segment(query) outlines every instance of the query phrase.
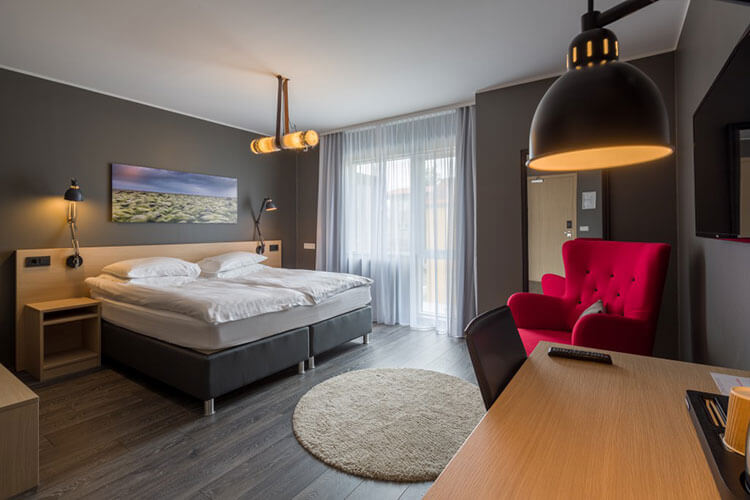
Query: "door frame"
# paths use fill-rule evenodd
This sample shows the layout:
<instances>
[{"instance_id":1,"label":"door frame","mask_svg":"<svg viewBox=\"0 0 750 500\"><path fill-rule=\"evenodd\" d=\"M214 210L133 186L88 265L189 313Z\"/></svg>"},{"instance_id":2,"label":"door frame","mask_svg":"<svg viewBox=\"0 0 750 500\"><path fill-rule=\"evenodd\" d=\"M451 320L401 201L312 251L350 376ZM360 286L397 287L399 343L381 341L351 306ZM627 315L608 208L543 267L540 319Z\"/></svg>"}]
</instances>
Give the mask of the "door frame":
<instances>
[{"instance_id":1,"label":"door frame","mask_svg":"<svg viewBox=\"0 0 750 500\"><path fill-rule=\"evenodd\" d=\"M529 292L529 281L528 276L529 268L528 245L528 193L527 186L528 168L526 165L528 158L528 149L521 149L520 155L521 212L522 244L522 291ZM602 229L603 239L608 240L610 237L610 218L609 201L610 195L608 170L602 169ZM578 196L576 196L576 211L578 208Z\"/></svg>"}]
</instances>

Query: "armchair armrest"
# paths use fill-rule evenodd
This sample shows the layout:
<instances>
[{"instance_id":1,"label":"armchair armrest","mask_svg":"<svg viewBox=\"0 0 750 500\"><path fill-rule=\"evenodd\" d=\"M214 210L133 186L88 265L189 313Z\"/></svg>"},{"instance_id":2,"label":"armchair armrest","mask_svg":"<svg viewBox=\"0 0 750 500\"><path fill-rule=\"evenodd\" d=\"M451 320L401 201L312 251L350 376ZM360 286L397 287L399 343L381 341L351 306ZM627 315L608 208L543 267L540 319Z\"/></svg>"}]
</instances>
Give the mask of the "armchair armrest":
<instances>
[{"instance_id":1,"label":"armchair armrest","mask_svg":"<svg viewBox=\"0 0 750 500\"><path fill-rule=\"evenodd\" d=\"M513 294L508 301L516 326L520 328L526 328L560 330L568 330L567 320L571 304L559 297L522 292Z\"/></svg>"},{"instance_id":2,"label":"armchair armrest","mask_svg":"<svg viewBox=\"0 0 750 500\"><path fill-rule=\"evenodd\" d=\"M654 327L647 321L608 314L589 314L580 319L574 326L572 334L572 341L573 345L589 347L650 356L652 354L653 346Z\"/></svg>"},{"instance_id":3,"label":"armchair armrest","mask_svg":"<svg viewBox=\"0 0 750 500\"><path fill-rule=\"evenodd\" d=\"M565 294L565 278L555 274L544 274L542 277L541 282L543 293L546 295L561 297Z\"/></svg>"}]
</instances>

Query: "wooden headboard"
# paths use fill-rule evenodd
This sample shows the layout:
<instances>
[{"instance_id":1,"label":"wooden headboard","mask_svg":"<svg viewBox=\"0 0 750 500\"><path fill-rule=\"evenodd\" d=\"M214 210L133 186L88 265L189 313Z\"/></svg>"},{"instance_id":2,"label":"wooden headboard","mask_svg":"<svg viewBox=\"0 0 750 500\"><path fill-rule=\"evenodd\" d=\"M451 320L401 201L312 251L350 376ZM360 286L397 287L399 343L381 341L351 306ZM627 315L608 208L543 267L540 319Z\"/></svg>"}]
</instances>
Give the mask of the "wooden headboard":
<instances>
[{"instance_id":1,"label":"wooden headboard","mask_svg":"<svg viewBox=\"0 0 750 500\"><path fill-rule=\"evenodd\" d=\"M194 262L210 256L233 251L256 251L257 241L230 242L96 247L82 247L79 252L83 258L83 265L77 269L66 267L66 258L74 253L71 248L21 249L16 251L16 367L18 371L23 364L19 357L19 346L24 345L20 340L23 329L22 315L25 304L36 302L83 296L88 296L89 292L84 282L86 278L100 274L103 267L111 263L127 259L159 256L174 257ZM273 267L281 267L282 244L281 240L266 240L266 249L265 254L268 258L264 263ZM27 257L50 256L50 265L42 267L25 267Z\"/></svg>"}]
</instances>

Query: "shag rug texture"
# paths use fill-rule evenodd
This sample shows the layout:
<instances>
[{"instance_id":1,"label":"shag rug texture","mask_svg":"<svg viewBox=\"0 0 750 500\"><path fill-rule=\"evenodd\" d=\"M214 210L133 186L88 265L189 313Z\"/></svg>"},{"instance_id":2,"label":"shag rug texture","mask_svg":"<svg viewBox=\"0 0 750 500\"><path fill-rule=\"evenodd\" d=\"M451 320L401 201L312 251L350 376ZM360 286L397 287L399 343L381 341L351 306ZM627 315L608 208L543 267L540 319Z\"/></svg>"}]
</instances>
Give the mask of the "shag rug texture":
<instances>
[{"instance_id":1,"label":"shag rug texture","mask_svg":"<svg viewBox=\"0 0 750 500\"><path fill-rule=\"evenodd\" d=\"M293 427L296 438L313 455L330 466L351 474L372 479L407 482L435 480L486 412L477 386L455 377L432 371L416 369L369 369L349 372L332 378L316 386L301 398L294 411Z\"/></svg>"}]
</instances>

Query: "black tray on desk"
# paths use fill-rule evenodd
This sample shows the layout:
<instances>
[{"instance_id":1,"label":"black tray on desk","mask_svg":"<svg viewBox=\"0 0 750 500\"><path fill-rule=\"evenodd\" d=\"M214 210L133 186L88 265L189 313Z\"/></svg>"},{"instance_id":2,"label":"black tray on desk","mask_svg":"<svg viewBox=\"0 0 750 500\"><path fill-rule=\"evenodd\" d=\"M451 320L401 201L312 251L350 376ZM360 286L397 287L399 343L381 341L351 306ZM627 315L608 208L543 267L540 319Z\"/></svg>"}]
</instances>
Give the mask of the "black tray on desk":
<instances>
[{"instance_id":1,"label":"black tray on desk","mask_svg":"<svg viewBox=\"0 0 750 500\"><path fill-rule=\"evenodd\" d=\"M717 426L706 408L706 400L713 400L718 404L726 416L729 397L718 394L687 390L686 399L689 412L719 491L722 498L750 498L750 494L745 489L743 485L744 478L745 460L743 456L728 450L724 447L722 440L724 429L720 422Z\"/></svg>"}]
</instances>

